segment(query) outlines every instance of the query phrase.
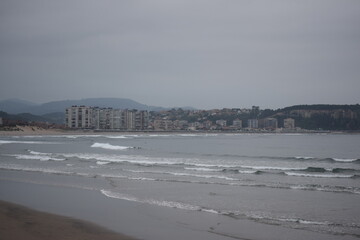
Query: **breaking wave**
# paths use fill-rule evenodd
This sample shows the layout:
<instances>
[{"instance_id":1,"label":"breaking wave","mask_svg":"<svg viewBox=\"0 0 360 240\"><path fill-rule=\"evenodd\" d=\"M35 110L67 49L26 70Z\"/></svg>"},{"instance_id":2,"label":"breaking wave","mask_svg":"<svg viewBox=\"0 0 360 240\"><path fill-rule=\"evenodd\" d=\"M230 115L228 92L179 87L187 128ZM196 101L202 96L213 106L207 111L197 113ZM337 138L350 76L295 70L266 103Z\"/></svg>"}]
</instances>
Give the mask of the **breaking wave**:
<instances>
[{"instance_id":1,"label":"breaking wave","mask_svg":"<svg viewBox=\"0 0 360 240\"><path fill-rule=\"evenodd\" d=\"M267 213L257 213L236 211L220 210L209 208L187 203L182 202L170 201L166 200L146 199L142 199L132 195L123 193L115 192L108 190L103 189L99 191L107 197L122 200L153 205L161 207L165 207L189 211L194 211L203 212L211 214L221 215L226 216L237 219L247 219L253 221L272 225L274 224L292 228L292 227L301 226L308 228L319 226L330 227L330 228L323 229L327 232L336 234L340 229L344 227L349 228L359 228L360 225L354 223L346 224L336 223L328 221L305 219L293 217L285 217L287 216L280 217L276 216L272 216Z\"/></svg>"},{"instance_id":2,"label":"breaking wave","mask_svg":"<svg viewBox=\"0 0 360 240\"><path fill-rule=\"evenodd\" d=\"M49 160L56 161L63 161L67 159L61 158L52 157L51 155L37 155L31 154L33 155L19 154L10 154L7 156L11 156L17 158L15 159L32 160L49 161Z\"/></svg>"},{"instance_id":3,"label":"breaking wave","mask_svg":"<svg viewBox=\"0 0 360 240\"><path fill-rule=\"evenodd\" d=\"M179 202L171 201L160 200L150 199L140 199L134 196L127 194L118 193L106 190L101 190L101 193L108 197L118 199L136 202L144 203L158 206L167 207L185 210L196 211L206 211L212 213L219 213L215 210L211 209L203 208L199 206Z\"/></svg>"},{"instance_id":4,"label":"breaking wave","mask_svg":"<svg viewBox=\"0 0 360 240\"><path fill-rule=\"evenodd\" d=\"M348 163L360 161L359 159L353 159L339 158L330 158L334 161L337 162L341 162Z\"/></svg>"},{"instance_id":5,"label":"breaking wave","mask_svg":"<svg viewBox=\"0 0 360 240\"><path fill-rule=\"evenodd\" d=\"M305 177L322 178L352 178L356 176L357 175L349 175L331 174L307 174L303 173L289 172L285 172L285 174L289 176L301 177Z\"/></svg>"},{"instance_id":6,"label":"breaking wave","mask_svg":"<svg viewBox=\"0 0 360 240\"><path fill-rule=\"evenodd\" d=\"M35 141L14 141L4 140L0 140L0 145L5 144L56 144L55 142L51 142Z\"/></svg>"},{"instance_id":7,"label":"breaking wave","mask_svg":"<svg viewBox=\"0 0 360 240\"><path fill-rule=\"evenodd\" d=\"M92 144L91 147L96 148L101 148L111 150L124 150L132 148L133 147L122 146L112 145L108 143L99 143L95 142L97 143Z\"/></svg>"}]
</instances>

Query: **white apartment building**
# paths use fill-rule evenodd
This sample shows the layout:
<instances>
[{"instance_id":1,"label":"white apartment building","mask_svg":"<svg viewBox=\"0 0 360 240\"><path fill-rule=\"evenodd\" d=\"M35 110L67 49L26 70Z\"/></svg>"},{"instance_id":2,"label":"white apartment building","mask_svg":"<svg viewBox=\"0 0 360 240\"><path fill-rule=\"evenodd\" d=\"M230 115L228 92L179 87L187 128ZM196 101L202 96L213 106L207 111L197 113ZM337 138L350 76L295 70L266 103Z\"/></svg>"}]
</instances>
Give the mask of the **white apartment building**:
<instances>
[{"instance_id":1,"label":"white apartment building","mask_svg":"<svg viewBox=\"0 0 360 240\"><path fill-rule=\"evenodd\" d=\"M233 125L232 123L233 127L239 128L242 128L242 120L238 119L234 119L236 120L233 120Z\"/></svg>"},{"instance_id":2,"label":"white apartment building","mask_svg":"<svg viewBox=\"0 0 360 240\"><path fill-rule=\"evenodd\" d=\"M248 128L255 129L259 128L259 123L258 119L248 119Z\"/></svg>"},{"instance_id":3,"label":"white apartment building","mask_svg":"<svg viewBox=\"0 0 360 240\"><path fill-rule=\"evenodd\" d=\"M72 128L84 128L82 129L92 128L92 121L93 119L92 114L92 110L94 110L90 107L82 106L73 106L71 107L66 109L66 119L65 123L67 127Z\"/></svg>"},{"instance_id":4,"label":"white apartment building","mask_svg":"<svg viewBox=\"0 0 360 240\"><path fill-rule=\"evenodd\" d=\"M66 125L68 128L87 129L93 129L116 130L143 130L148 128L148 111L124 110L108 108L89 107L81 106L73 106L66 109Z\"/></svg>"}]
</instances>

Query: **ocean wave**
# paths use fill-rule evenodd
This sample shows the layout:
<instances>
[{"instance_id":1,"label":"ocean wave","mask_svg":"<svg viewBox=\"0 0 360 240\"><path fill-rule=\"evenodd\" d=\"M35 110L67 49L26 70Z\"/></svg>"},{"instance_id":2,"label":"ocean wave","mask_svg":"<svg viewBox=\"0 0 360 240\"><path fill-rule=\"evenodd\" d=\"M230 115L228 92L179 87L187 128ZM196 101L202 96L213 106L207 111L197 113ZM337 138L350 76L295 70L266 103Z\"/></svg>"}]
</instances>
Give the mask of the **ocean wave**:
<instances>
[{"instance_id":1,"label":"ocean wave","mask_svg":"<svg viewBox=\"0 0 360 240\"><path fill-rule=\"evenodd\" d=\"M237 219L247 219L256 222L273 225L274 224L286 227L297 227L301 225L305 228L310 228L320 226L332 227L330 228L326 228L325 231L336 234L338 232L338 228L359 228L359 225L355 223L336 223L324 220L318 220L298 218L294 217L274 216L270 213L262 213L244 212L237 210L227 211L229 210L218 210L187 203L175 201L163 200L159 200L150 198L146 199L142 199L130 194L123 193L111 191L109 190L101 189L100 192L107 197L122 200L139 203L147 204L156 206L163 207L178 209L188 211L195 211L219 215L226 216Z\"/></svg>"},{"instance_id":2,"label":"ocean wave","mask_svg":"<svg viewBox=\"0 0 360 240\"><path fill-rule=\"evenodd\" d=\"M335 224L328 221L307 220L306 219L296 218L290 218L274 217L263 214L244 213L245 216L250 219L257 221L257 222L272 223L272 224L276 222L279 223L284 222L289 223L293 223L307 225L327 225L325 226L335 225ZM238 215L242 215L244 214L235 213L231 213L231 212L227 214L229 214L234 216Z\"/></svg>"},{"instance_id":3,"label":"ocean wave","mask_svg":"<svg viewBox=\"0 0 360 240\"><path fill-rule=\"evenodd\" d=\"M141 199L131 195L127 194L120 193L102 189L101 192L104 195L108 197L117 199L130 201L135 202L144 203L157 206L173 208L192 211L202 211L210 213L214 213L218 214L219 212L215 210L206 208L202 208L202 207L190 204L180 202L170 201L161 200L149 199Z\"/></svg>"},{"instance_id":4,"label":"ocean wave","mask_svg":"<svg viewBox=\"0 0 360 240\"><path fill-rule=\"evenodd\" d=\"M19 165L13 164L1 164L0 167L0 169L17 171L34 172L46 173L51 174L70 175L77 175L77 173L59 170L53 169L43 168L31 167L27 167ZM81 174L80 176L82 176Z\"/></svg>"},{"instance_id":5,"label":"ocean wave","mask_svg":"<svg viewBox=\"0 0 360 240\"><path fill-rule=\"evenodd\" d=\"M330 186L314 184L310 184L312 185L290 185L289 188L292 189L297 190L316 191L326 192L339 193L359 194L360 194L360 189L356 187L336 186Z\"/></svg>"},{"instance_id":6,"label":"ocean wave","mask_svg":"<svg viewBox=\"0 0 360 240\"><path fill-rule=\"evenodd\" d=\"M240 181L240 179L227 177L226 176L214 175L208 175L192 174L187 173L171 172L158 172L160 173L172 175L177 176L186 176L200 178L211 178L222 179L232 181Z\"/></svg>"},{"instance_id":7,"label":"ocean wave","mask_svg":"<svg viewBox=\"0 0 360 240\"><path fill-rule=\"evenodd\" d=\"M50 153L46 153L38 152L30 150L28 150L29 153L33 155L49 156L53 155Z\"/></svg>"},{"instance_id":8,"label":"ocean wave","mask_svg":"<svg viewBox=\"0 0 360 240\"><path fill-rule=\"evenodd\" d=\"M301 159L305 160L316 159L313 157L309 157L301 156L297 156L293 158L297 159Z\"/></svg>"},{"instance_id":9,"label":"ocean wave","mask_svg":"<svg viewBox=\"0 0 360 240\"><path fill-rule=\"evenodd\" d=\"M303 173L289 172L285 172L285 174L289 176L301 177L305 177L322 178L352 178L356 176L354 175L350 175L332 174L307 174Z\"/></svg>"},{"instance_id":10,"label":"ocean wave","mask_svg":"<svg viewBox=\"0 0 360 240\"><path fill-rule=\"evenodd\" d=\"M71 139L84 138L95 138L102 137L102 135L92 135L81 134L77 135L60 135L55 137L62 137Z\"/></svg>"},{"instance_id":11,"label":"ocean wave","mask_svg":"<svg viewBox=\"0 0 360 240\"><path fill-rule=\"evenodd\" d=\"M286 167L280 167L264 166L246 166L242 165L239 167L249 169L260 170L264 171L267 170L271 170L288 171L298 171L307 169L305 168Z\"/></svg>"},{"instance_id":12,"label":"ocean wave","mask_svg":"<svg viewBox=\"0 0 360 240\"><path fill-rule=\"evenodd\" d=\"M63 161L67 159L62 158L56 158L51 156L45 155L34 155L16 154L10 154L6 156L11 156L17 158L15 159L32 160L49 161L49 160L56 161Z\"/></svg>"},{"instance_id":13,"label":"ocean wave","mask_svg":"<svg viewBox=\"0 0 360 240\"><path fill-rule=\"evenodd\" d=\"M340 158L331 158L332 160L336 162L340 162L349 163L359 161L359 159L354 159Z\"/></svg>"},{"instance_id":14,"label":"ocean wave","mask_svg":"<svg viewBox=\"0 0 360 240\"><path fill-rule=\"evenodd\" d=\"M115 155L99 154L77 153L71 154L73 153L67 154L69 153L62 153L58 155L60 155L69 158L78 158L84 160L91 160L104 161L114 163L127 163L139 165L143 166L176 165L181 164L181 159L170 159L174 161L167 161L167 159L161 158L151 158L143 156L131 155Z\"/></svg>"},{"instance_id":15,"label":"ocean wave","mask_svg":"<svg viewBox=\"0 0 360 240\"><path fill-rule=\"evenodd\" d=\"M126 139L130 137L123 135L115 135L117 136L110 135L106 135L103 137L111 139Z\"/></svg>"},{"instance_id":16,"label":"ocean wave","mask_svg":"<svg viewBox=\"0 0 360 240\"><path fill-rule=\"evenodd\" d=\"M303 156L260 156L252 155L230 154L219 154L208 153L204 154L200 154L201 156L208 157L224 159L228 158L232 159L236 158L237 159L255 159L253 160L268 159L286 161L297 161L304 162L302 161L316 162L320 161L320 162L349 163L360 163L360 159L358 158L345 158L325 157Z\"/></svg>"},{"instance_id":17,"label":"ocean wave","mask_svg":"<svg viewBox=\"0 0 360 240\"><path fill-rule=\"evenodd\" d=\"M218 175L209 175L195 174L180 172L176 172L158 171L148 171L130 170L123 170L126 171L135 173L139 173L156 174L160 174L178 176L186 176L191 177L202 178L211 179L209 178L222 179L232 181L240 181L240 179L236 178L232 178L224 176Z\"/></svg>"},{"instance_id":18,"label":"ocean wave","mask_svg":"<svg viewBox=\"0 0 360 240\"><path fill-rule=\"evenodd\" d=\"M124 150L132 148L133 147L122 146L112 145L108 143L99 143L95 142L97 143L92 144L91 147L96 148L101 148L111 150Z\"/></svg>"},{"instance_id":19,"label":"ocean wave","mask_svg":"<svg viewBox=\"0 0 360 240\"><path fill-rule=\"evenodd\" d=\"M56 144L55 142L51 142L35 141L14 141L4 140L0 140L0 145L5 144Z\"/></svg>"},{"instance_id":20,"label":"ocean wave","mask_svg":"<svg viewBox=\"0 0 360 240\"><path fill-rule=\"evenodd\" d=\"M110 163L111 162L103 161L97 161L96 164L101 165L105 165Z\"/></svg>"},{"instance_id":21,"label":"ocean wave","mask_svg":"<svg viewBox=\"0 0 360 240\"><path fill-rule=\"evenodd\" d=\"M219 169L203 168L187 167L183 168L186 170L199 171L203 172L201 171L208 172L219 172L223 171L223 169Z\"/></svg>"}]
</instances>

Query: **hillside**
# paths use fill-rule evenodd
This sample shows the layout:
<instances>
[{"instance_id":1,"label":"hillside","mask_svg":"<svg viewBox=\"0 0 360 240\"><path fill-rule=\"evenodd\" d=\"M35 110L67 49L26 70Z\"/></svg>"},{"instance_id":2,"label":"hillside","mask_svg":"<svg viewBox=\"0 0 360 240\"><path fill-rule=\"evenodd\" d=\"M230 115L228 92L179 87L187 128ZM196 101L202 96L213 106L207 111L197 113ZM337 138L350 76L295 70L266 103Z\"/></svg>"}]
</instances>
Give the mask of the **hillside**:
<instances>
[{"instance_id":1,"label":"hillside","mask_svg":"<svg viewBox=\"0 0 360 240\"><path fill-rule=\"evenodd\" d=\"M267 115L273 117L277 118L280 123L282 123L282 120L286 118L293 118L296 122L296 126L306 129L313 129L336 130L360 130L360 104L354 105L300 105L288 107L274 111L269 111Z\"/></svg>"},{"instance_id":2,"label":"hillside","mask_svg":"<svg viewBox=\"0 0 360 240\"><path fill-rule=\"evenodd\" d=\"M108 107L120 109L133 109L153 111L161 110L165 109L160 107L150 106L134 101L130 99L120 98L87 98L89 99L73 100L54 101L42 104L37 104L21 100L15 99L0 101L0 111L3 111L12 114L29 113L35 115L44 115L44 114L64 112L65 108L75 105L97 106L100 107Z\"/></svg>"},{"instance_id":3,"label":"hillside","mask_svg":"<svg viewBox=\"0 0 360 240\"><path fill-rule=\"evenodd\" d=\"M1 111L0 112L0 117L4 119L9 120L12 122L45 122L59 124L63 124L65 120L65 114L60 112L61 113L56 113L40 115L34 115L29 113L13 114L9 114L5 112Z\"/></svg>"}]
</instances>

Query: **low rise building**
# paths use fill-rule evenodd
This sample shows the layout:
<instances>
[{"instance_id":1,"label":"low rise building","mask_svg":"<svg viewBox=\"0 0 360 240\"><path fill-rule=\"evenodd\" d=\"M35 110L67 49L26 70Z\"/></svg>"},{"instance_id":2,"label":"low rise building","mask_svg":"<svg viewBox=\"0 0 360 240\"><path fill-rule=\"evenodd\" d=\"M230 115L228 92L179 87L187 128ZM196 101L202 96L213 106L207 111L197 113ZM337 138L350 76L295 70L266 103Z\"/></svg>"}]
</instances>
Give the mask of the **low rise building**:
<instances>
[{"instance_id":1,"label":"low rise building","mask_svg":"<svg viewBox=\"0 0 360 240\"><path fill-rule=\"evenodd\" d=\"M216 123L218 125L221 127L226 127L227 125L227 121L225 120L219 119L221 120L217 120Z\"/></svg>"},{"instance_id":2,"label":"low rise building","mask_svg":"<svg viewBox=\"0 0 360 240\"><path fill-rule=\"evenodd\" d=\"M295 129L295 120L292 118L287 118L285 119L284 120L284 128L287 129Z\"/></svg>"},{"instance_id":3,"label":"low rise building","mask_svg":"<svg viewBox=\"0 0 360 240\"><path fill-rule=\"evenodd\" d=\"M248 128L252 129L256 129L259 128L259 123L258 119L248 119Z\"/></svg>"},{"instance_id":4,"label":"low rise building","mask_svg":"<svg viewBox=\"0 0 360 240\"><path fill-rule=\"evenodd\" d=\"M232 125L233 127L238 129L242 128L242 120L238 119L234 119L236 120L233 120L233 124Z\"/></svg>"},{"instance_id":5,"label":"low rise building","mask_svg":"<svg viewBox=\"0 0 360 240\"><path fill-rule=\"evenodd\" d=\"M278 122L276 118L265 118L263 124L264 124L264 128L268 130L273 130L278 128Z\"/></svg>"}]
</instances>

